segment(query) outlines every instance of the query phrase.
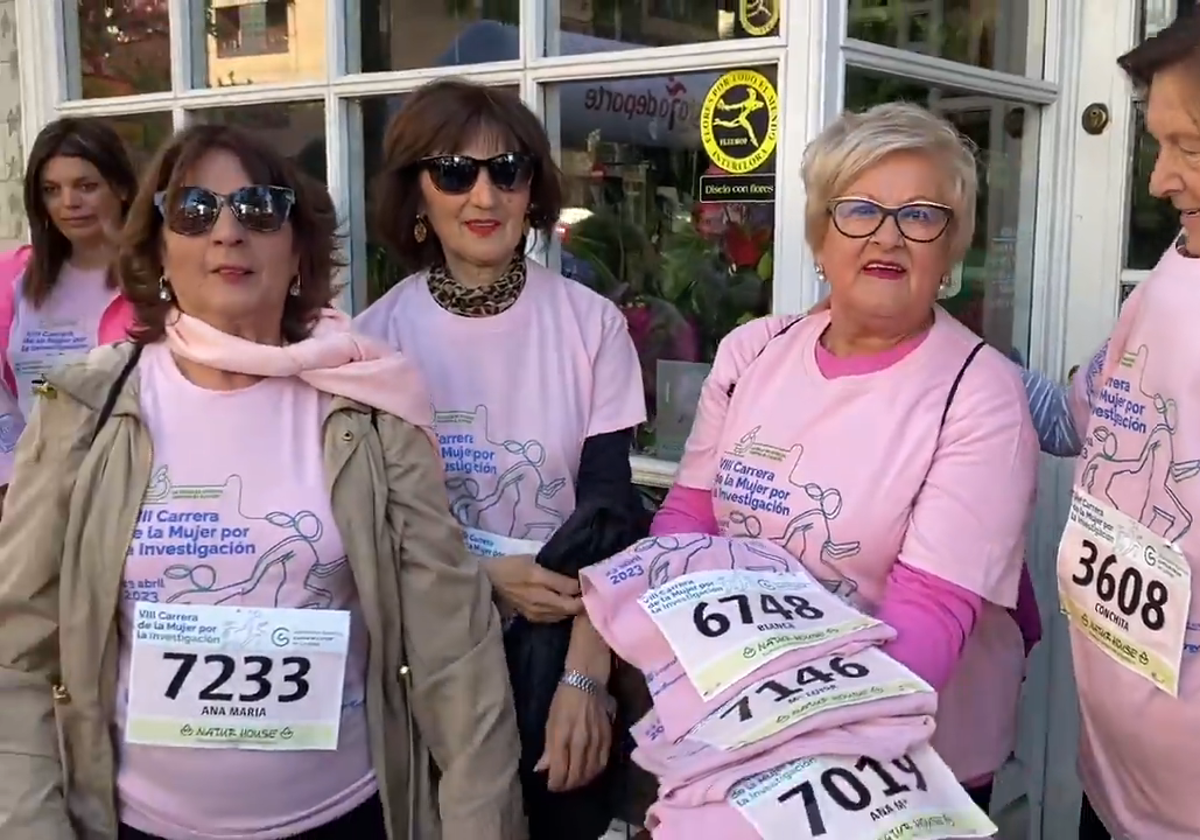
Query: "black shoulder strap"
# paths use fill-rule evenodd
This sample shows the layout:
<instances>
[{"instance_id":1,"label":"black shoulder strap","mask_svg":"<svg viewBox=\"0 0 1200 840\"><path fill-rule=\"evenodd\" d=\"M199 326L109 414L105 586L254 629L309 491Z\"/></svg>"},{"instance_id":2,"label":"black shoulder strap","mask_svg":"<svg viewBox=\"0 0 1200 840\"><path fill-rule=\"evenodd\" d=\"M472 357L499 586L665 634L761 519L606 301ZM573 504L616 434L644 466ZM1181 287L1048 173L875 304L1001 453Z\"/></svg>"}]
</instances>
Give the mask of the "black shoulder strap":
<instances>
[{"instance_id":1,"label":"black shoulder strap","mask_svg":"<svg viewBox=\"0 0 1200 840\"><path fill-rule=\"evenodd\" d=\"M743 376L765 351L771 342L785 334L794 326L804 319L805 316L801 315L781 328L778 332L770 336L754 357L737 376ZM737 383L737 379L727 387L727 396L732 397Z\"/></svg>"},{"instance_id":2,"label":"black shoulder strap","mask_svg":"<svg viewBox=\"0 0 1200 840\"><path fill-rule=\"evenodd\" d=\"M139 361L143 348L140 343L135 343L129 358L121 370L111 386L97 418L91 437L92 444L110 417L120 394L132 371Z\"/></svg>"},{"instance_id":3,"label":"black shoulder strap","mask_svg":"<svg viewBox=\"0 0 1200 840\"><path fill-rule=\"evenodd\" d=\"M945 402L939 425L939 432L944 425L958 389L964 376L966 371L978 354L986 345L986 341L980 340L978 344L973 348L966 358L952 383Z\"/></svg>"}]
</instances>

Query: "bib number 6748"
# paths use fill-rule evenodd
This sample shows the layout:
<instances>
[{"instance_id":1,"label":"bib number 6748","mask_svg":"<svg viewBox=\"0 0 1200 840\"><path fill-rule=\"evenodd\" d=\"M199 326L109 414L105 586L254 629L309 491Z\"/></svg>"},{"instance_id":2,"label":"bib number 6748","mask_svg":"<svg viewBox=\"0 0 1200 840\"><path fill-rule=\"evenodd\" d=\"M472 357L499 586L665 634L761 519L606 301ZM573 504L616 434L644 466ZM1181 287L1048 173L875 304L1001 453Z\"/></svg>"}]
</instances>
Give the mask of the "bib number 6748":
<instances>
[{"instance_id":1,"label":"bib number 6748","mask_svg":"<svg viewBox=\"0 0 1200 840\"><path fill-rule=\"evenodd\" d=\"M768 621L774 616L783 621L798 619L813 621L823 618L825 613L802 596L787 595L777 598L767 593L762 593L755 597L745 594L737 594L716 598L716 605L736 605L736 616L743 625L752 625ZM692 619L697 632L708 638L719 638L732 628L732 619L708 601L698 601L694 607Z\"/></svg>"},{"instance_id":2,"label":"bib number 6748","mask_svg":"<svg viewBox=\"0 0 1200 840\"><path fill-rule=\"evenodd\" d=\"M1081 541L1083 555L1079 559L1079 569L1070 579L1079 586L1093 588L1098 599L1105 604L1115 603L1116 608L1128 618L1140 617L1140 623L1150 631L1159 631L1165 626L1166 616L1164 611L1169 599L1169 593L1165 584L1157 579L1147 581L1139 569L1131 565L1126 565L1117 573L1119 560L1114 553L1101 558L1099 550L1095 543L1086 538Z\"/></svg>"}]
</instances>

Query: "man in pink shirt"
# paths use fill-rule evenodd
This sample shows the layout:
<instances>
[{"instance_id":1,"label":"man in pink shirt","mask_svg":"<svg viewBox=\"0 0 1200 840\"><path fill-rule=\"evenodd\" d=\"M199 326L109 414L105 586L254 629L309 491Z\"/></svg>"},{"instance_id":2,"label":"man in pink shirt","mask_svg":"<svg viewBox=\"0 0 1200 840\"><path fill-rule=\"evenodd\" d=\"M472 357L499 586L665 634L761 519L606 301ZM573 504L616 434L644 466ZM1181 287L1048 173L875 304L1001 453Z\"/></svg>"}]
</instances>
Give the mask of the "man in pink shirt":
<instances>
[{"instance_id":1,"label":"man in pink shirt","mask_svg":"<svg viewBox=\"0 0 1200 840\"><path fill-rule=\"evenodd\" d=\"M972 239L976 187L975 158L951 125L913 105L889 104L839 118L807 150L804 171L808 197L807 238L831 290L829 310L801 319L770 318L753 321L732 332L721 345L704 390L675 485L655 523L655 533L695 531L768 539L786 548L833 591L894 627L899 635L883 649L941 692L934 746L982 806L990 796L990 778L1012 752L1024 653L1020 633L1008 611L1016 604L1035 483L1037 445L1018 373L1012 365L935 305L936 297Z\"/></svg>"},{"instance_id":2,"label":"man in pink shirt","mask_svg":"<svg viewBox=\"0 0 1200 840\"><path fill-rule=\"evenodd\" d=\"M1058 556L1058 579L1063 608L1068 615L1081 713L1080 773L1086 795L1079 836L1083 840L1102 840L1110 836L1154 840L1192 840L1200 835L1200 806L1193 791L1200 762L1200 677L1193 659L1200 650L1200 627L1193 570L1200 545L1195 519L1200 510L1200 438L1196 418L1200 410L1195 364L1200 345L1193 318L1200 301L1200 139L1200 18L1185 16L1118 60L1133 81L1147 89L1146 128L1161 146L1150 182L1150 193L1169 200L1180 210L1184 234L1124 305L1106 348L1071 384L1071 406L1082 443L1071 507Z\"/></svg>"}]
</instances>

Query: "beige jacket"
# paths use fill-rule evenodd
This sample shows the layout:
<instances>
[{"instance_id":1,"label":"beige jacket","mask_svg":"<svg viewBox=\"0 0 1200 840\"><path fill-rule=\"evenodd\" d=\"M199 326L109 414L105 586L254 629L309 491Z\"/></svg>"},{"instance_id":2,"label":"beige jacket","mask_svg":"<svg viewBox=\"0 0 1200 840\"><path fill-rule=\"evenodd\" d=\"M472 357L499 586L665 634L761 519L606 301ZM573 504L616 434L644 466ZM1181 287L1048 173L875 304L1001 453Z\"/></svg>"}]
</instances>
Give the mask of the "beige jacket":
<instances>
[{"instance_id":1,"label":"beige jacket","mask_svg":"<svg viewBox=\"0 0 1200 840\"><path fill-rule=\"evenodd\" d=\"M93 446L88 444L99 410L133 345L98 348L85 360L53 374L16 451L15 469L0 524L0 840L116 840L117 830L113 729L118 660L117 613L124 561L151 472L152 442L140 418L136 368ZM366 706L373 757L391 840L523 840L527 836L517 774L519 744L498 619L485 576L464 550L460 529L448 510L440 464L424 432L390 415L378 415L375 425L366 406L334 398L323 424L325 461L334 514L357 585L370 642ZM431 778L432 762L442 771L439 780Z\"/></svg>"}]
</instances>

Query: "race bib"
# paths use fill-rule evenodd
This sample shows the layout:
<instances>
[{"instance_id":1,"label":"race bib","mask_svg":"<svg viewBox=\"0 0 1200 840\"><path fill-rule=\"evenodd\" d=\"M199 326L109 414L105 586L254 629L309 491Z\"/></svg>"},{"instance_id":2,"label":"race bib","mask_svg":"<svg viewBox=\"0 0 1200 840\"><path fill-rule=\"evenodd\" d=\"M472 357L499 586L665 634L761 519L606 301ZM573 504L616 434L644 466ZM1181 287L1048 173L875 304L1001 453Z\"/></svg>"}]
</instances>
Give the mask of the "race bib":
<instances>
[{"instance_id":1,"label":"race bib","mask_svg":"<svg viewBox=\"0 0 1200 840\"><path fill-rule=\"evenodd\" d=\"M1073 493L1070 513L1059 548L1057 567L1061 604L1071 623L1110 657L1170 695L1178 696L1179 675L1191 600L1190 568L1181 552L1130 517L1078 490Z\"/></svg>"},{"instance_id":2,"label":"race bib","mask_svg":"<svg viewBox=\"0 0 1200 840\"><path fill-rule=\"evenodd\" d=\"M998 829L955 779L951 770L927 744L901 758L890 761L878 761L872 758L815 757L802 759L741 781L730 793L727 799L766 840L817 840L938 840L942 838L991 837Z\"/></svg>"},{"instance_id":3,"label":"race bib","mask_svg":"<svg viewBox=\"0 0 1200 840\"><path fill-rule=\"evenodd\" d=\"M131 743L173 747L273 750L333 750L337 748L351 615L345 611L138 604L135 611L125 740Z\"/></svg>"},{"instance_id":4,"label":"race bib","mask_svg":"<svg viewBox=\"0 0 1200 840\"><path fill-rule=\"evenodd\" d=\"M494 557L514 555L529 555L536 556L545 543L540 541L520 539L502 536L474 528L464 528L464 534L466 545L471 554L481 557Z\"/></svg>"},{"instance_id":5,"label":"race bib","mask_svg":"<svg viewBox=\"0 0 1200 840\"><path fill-rule=\"evenodd\" d=\"M784 729L821 713L888 698L935 692L928 684L889 656L872 647L850 657L834 656L824 657L794 670L756 681L697 725L688 737L722 750L735 750L762 740Z\"/></svg>"},{"instance_id":6,"label":"race bib","mask_svg":"<svg viewBox=\"0 0 1200 840\"><path fill-rule=\"evenodd\" d=\"M638 602L660 630L702 699L710 699L768 662L789 651L814 646L880 624L877 620L861 614L831 597L816 581L797 575L732 570L702 572L681 576L640 596Z\"/></svg>"}]
</instances>

